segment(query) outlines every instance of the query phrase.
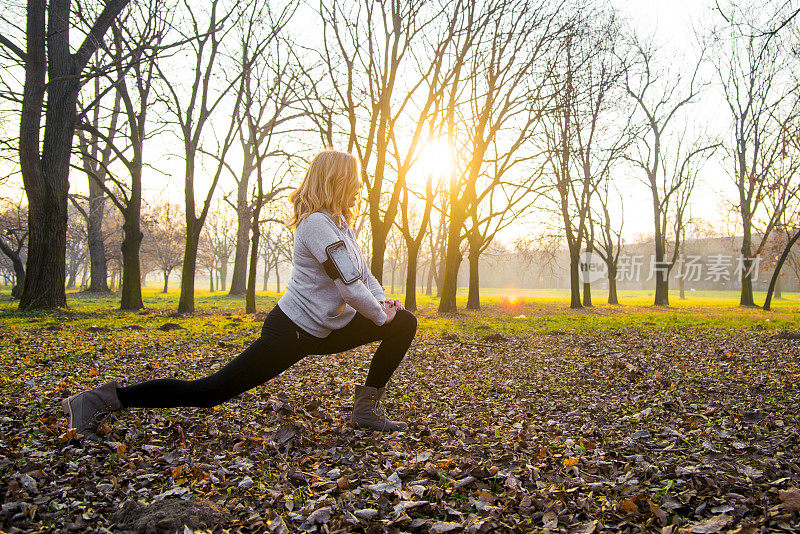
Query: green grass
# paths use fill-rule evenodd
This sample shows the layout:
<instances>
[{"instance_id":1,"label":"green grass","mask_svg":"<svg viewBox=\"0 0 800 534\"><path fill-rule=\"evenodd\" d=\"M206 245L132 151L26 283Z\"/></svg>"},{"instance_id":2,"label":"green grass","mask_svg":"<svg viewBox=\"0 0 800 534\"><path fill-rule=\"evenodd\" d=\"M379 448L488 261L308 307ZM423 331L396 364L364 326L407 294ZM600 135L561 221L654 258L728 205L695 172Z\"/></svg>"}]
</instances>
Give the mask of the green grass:
<instances>
[{"instance_id":1,"label":"green grass","mask_svg":"<svg viewBox=\"0 0 800 534\"><path fill-rule=\"evenodd\" d=\"M735 291L707 291L687 292L687 300L679 300L677 291L670 293L670 307L652 307L652 291L620 291L620 306L606 305L606 294L600 290L593 293L594 307L575 310L569 308L569 294L567 290L531 290L504 288L486 288L481 291L481 310L465 310L467 291L463 287L457 294L458 314L437 314L438 299L434 296L418 295L419 331L432 334L454 334L472 337L481 337L491 333L514 334L532 331L545 332L564 332L610 330L626 328L653 329L682 327L736 329L797 329L800 325L800 293L784 293L783 299L774 301L773 311L767 313L759 308L743 308L738 305L739 294ZM79 326L105 326L117 328L132 325L156 327L166 322L178 322L185 330L169 333L170 336L189 337L199 332L255 330L261 320L244 314L244 298L228 296L225 292L197 291L195 295L196 314L174 316L179 295L178 287L163 295L156 286L142 290L146 310L134 313L118 311L118 295L100 296L68 291L68 308L51 312L20 313L15 302L10 300L9 291L0 289L0 323L25 327L46 327L66 322ZM257 309L263 313L272 308L280 296L276 291L257 292ZM763 301L764 293L756 293L756 302ZM388 296L403 300L403 294L393 293Z\"/></svg>"}]
</instances>

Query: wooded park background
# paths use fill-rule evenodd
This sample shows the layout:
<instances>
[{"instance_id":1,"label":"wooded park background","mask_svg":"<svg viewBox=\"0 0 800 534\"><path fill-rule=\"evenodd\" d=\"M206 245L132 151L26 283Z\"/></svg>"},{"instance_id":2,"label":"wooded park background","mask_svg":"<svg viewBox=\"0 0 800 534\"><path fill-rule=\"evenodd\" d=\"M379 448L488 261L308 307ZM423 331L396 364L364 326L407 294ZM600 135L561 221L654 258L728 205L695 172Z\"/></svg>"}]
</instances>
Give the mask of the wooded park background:
<instances>
[{"instance_id":1,"label":"wooded park background","mask_svg":"<svg viewBox=\"0 0 800 534\"><path fill-rule=\"evenodd\" d=\"M617 285L651 290L655 306L669 305L669 289L737 289L741 306L757 305L753 291L767 290L764 307L784 290L797 290L800 256L791 249L799 230L797 12L793 2L728 2L695 8L693 27L666 44L621 9L601 3L545 0L435 1L238 2L157 0L97 2L5 2L0 20L2 200L2 275L23 311L66 306L66 290L79 287L97 293L119 288L121 309L142 309L141 283L149 273L160 276L166 291L171 274L180 284L179 312L193 312L196 279L199 274L211 289L246 296L247 311L254 312L256 287L271 276L278 290L289 272L292 237L283 226L287 195L299 182L309 159L323 146L347 150L360 158L365 189L357 230L375 276L385 285L403 287L406 308L415 309L417 292L436 293L439 312L455 312L457 287L468 287L467 308L480 308L480 287L570 287L570 307L592 306L591 286L580 278L581 252L591 252L603 262L608 303L617 303ZM707 269L726 255L727 274L691 280L686 271L690 257ZM620 257L644 257L644 273L635 280L620 276Z\"/></svg>"}]
</instances>

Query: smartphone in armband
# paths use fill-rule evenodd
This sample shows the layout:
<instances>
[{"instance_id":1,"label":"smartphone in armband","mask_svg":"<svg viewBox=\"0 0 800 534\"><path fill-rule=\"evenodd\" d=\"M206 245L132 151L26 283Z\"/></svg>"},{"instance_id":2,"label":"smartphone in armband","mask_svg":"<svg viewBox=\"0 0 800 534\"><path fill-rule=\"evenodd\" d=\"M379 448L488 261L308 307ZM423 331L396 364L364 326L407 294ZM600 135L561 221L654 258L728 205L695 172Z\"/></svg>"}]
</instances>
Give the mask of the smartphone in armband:
<instances>
[{"instance_id":1,"label":"smartphone in armband","mask_svg":"<svg viewBox=\"0 0 800 534\"><path fill-rule=\"evenodd\" d=\"M361 272L359 272L349 255L344 241L338 241L331 244L326 247L326 252L328 259L322 264L326 272L332 279L340 278L344 284L351 284L361 278Z\"/></svg>"}]
</instances>

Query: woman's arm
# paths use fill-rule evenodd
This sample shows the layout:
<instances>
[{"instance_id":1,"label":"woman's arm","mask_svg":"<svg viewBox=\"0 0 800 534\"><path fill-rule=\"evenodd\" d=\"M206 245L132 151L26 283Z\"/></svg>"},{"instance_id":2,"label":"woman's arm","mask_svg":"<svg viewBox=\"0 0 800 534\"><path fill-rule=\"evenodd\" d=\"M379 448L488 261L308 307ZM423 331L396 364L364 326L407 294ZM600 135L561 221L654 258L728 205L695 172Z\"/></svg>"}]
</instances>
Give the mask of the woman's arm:
<instances>
[{"instance_id":1,"label":"woman's arm","mask_svg":"<svg viewBox=\"0 0 800 534\"><path fill-rule=\"evenodd\" d=\"M383 288L378 282L371 272L371 271L364 260L364 274L362 278L364 280L365 284L372 294L378 301L382 301L386 300L386 296Z\"/></svg>"},{"instance_id":2,"label":"woman's arm","mask_svg":"<svg viewBox=\"0 0 800 534\"><path fill-rule=\"evenodd\" d=\"M332 280L344 301L377 325L383 325L387 319L387 315L375 295L364 283L361 277L354 279L348 275L348 268L355 268L347 254L342 254L341 246L336 246L342 240L335 230L333 222L325 215L321 213L314 213L301 223L296 231L299 240L322 266L327 268L325 272L342 273Z\"/></svg>"}]
</instances>

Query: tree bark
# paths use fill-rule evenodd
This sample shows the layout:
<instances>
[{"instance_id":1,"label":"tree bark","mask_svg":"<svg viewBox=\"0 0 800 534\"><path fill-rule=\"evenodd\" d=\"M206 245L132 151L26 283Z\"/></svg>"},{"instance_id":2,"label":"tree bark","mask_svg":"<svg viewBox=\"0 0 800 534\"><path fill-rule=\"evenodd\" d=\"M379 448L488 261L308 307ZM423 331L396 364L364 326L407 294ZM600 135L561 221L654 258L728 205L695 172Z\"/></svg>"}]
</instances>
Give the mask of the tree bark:
<instances>
[{"instance_id":1,"label":"tree bark","mask_svg":"<svg viewBox=\"0 0 800 534\"><path fill-rule=\"evenodd\" d=\"M451 221L448 237L444 261L444 271L440 302L438 309L438 313L453 313L457 311L456 299L458 270L462 259L460 249L460 240L461 222Z\"/></svg>"},{"instance_id":2,"label":"tree bark","mask_svg":"<svg viewBox=\"0 0 800 534\"><path fill-rule=\"evenodd\" d=\"M741 249L742 259L741 285L740 306L755 306L753 294L751 269L753 264L752 253L751 230L749 224L744 224L743 240Z\"/></svg>"},{"instance_id":3,"label":"tree bark","mask_svg":"<svg viewBox=\"0 0 800 534\"><path fill-rule=\"evenodd\" d=\"M798 230L792 238L787 243L776 265L771 278L764 305L763 304L763 309L767 311L771 311L771 303L774 291L782 268L793 246L800 237L800 230Z\"/></svg>"},{"instance_id":4,"label":"tree bark","mask_svg":"<svg viewBox=\"0 0 800 534\"><path fill-rule=\"evenodd\" d=\"M615 305L619 304L618 298L617 287L617 282L616 278L617 274L615 266L613 267L608 264L608 282L609 286L608 299L608 304Z\"/></svg>"},{"instance_id":5,"label":"tree bark","mask_svg":"<svg viewBox=\"0 0 800 534\"><path fill-rule=\"evenodd\" d=\"M583 298L582 303L583 307L593 307L592 301L591 288L591 283L583 282Z\"/></svg>"},{"instance_id":6,"label":"tree bark","mask_svg":"<svg viewBox=\"0 0 800 534\"><path fill-rule=\"evenodd\" d=\"M194 291L197 254L197 250L199 242L199 235L195 228L198 224L194 219L193 215L187 215L187 222L192 221L187 227L186 244L185 248L181 274L181 289L178 310L179 313L190 313L194 311L195 307ZM187 206L187 214L190 208ZM193 205L190 211L194 211Z\"/></svg>"},{"instance_id":7,"label":"tree bark","mask_svg":"<svg viewBox=\"0 0 800 534\"><path fill-rule=\"evenodd\" d=\"M120 310L138 310L144 308L141 289L141 274L139 252L143 234L140 228L140 218L136 217L126 217L123 225L124 237L121 245L122 259L122 277L120 291ZM133 208L130 204L127 209L131 210Z\"/></svg>"},{"instance_id":8,"label":"tree bark","mask_svg":"<svg viewBox=\"0 0 800 534\"><path fill-rule=\"evenodd\" d=\"M237 192L237 233L233 272L229 292L228 294L232 296L240 296L246 293L247 280L248 257L250 242L249 236L250 224L250 213L247 196L249 181L249 173L245 168L239 182Z\"/></svg>"},{"instance_id":9,"label":"tree bark","mask_svg":"<svg viewBox=\"0 0 800 534\"><path fill-rule=\"evenodd\" d=\"M416 311L417 307L416 293L417 289L416 285L417 281L418 260L419 246L415 246L412 244L407 249L406 287L405 292L404 306L407 310Z\"/></svg>"},{"instance_id":10,"label":"tree bark","mask_svg":"<svg viewBox=\"0 0 800 534\"><path fill-rule=\"evenodd\" d=\"M479 310L480 308L480 301L479 290L480 286L479 279L479 262L480 252L477 245L471 239L469 254L468 253L469 269L468 294L466 309Z\"/></svg>"},{"instance_id":11,"label":"tree bark","mask_svg":"<svg viewBox=\"0 0 800 534\"><path fill-rule=\"evenodd\" d=\"M25 276L25 272L24 265L19 254L19 252L14 250L10 247L0 238L0 249L12 262L16 279L14 287L12 287L12 298L19 298L21 294L22 286L24 284Z\"/></svg>"},{"instance_id":12,"label":"tree bark","mask_svg":"<svg viewBox=\"0 0 800 534\"><path fill-rule=\"evenodd\" d=\"M140 225L141 221L141 172L142 166L141 151L140 147L134 159L134 167L131 173L131 192L129 201L123 213L123 230L124 234L121 246L122 256L122 270L120 292L120 310L137 310L144 309L141 286L140 248L143 237Z\"/></svg>"},{"instance_id":13,"label":"tree bark","mask_svg":"<svg viewBox=\"0 0 800 534\"><path fill-rule=\"evenodd\" d=\"M574 250L570 250L570 308L574 309L578 309L582 308L581 298L579 268L580 269L579 255L575 247L570 247Z\"/></svg>"},{"instance_id":14,"label":"tree bark","mask_svg":"<svg viewBox=\"0 0 800 534\"><path fill-rule=\"evenodd\" d=\"M105 245L102 232L102 224L105 209L105 196L101 187L95 183L95 179L91 175L88 179L89 191L89 201L87 227L87 237L90 260L90 292L109 292L107 276L107 269Z\"/></svg>"},{"instance_id":15,"label":"tree bark","mask_svg":"<svg viewBox=\"0 0 800 534\"><path fill-rule=\"evenodd\" d=\"M166 294L167 292L168 294L168 281L170 272L169 271L165 271L163 272L164 278L164 285L162 293Z\"/></svg>"},{"instance_id":16,"label":"tree bark","mask_svg":"<svg viewBox=\"0 0 800 534\"><path fill-rule=\"evenodd\" d=\"M70 51L70 0L53 0L48 7L46 0L28 0L26 25L27 49L25 56L25 77L20 125L20 166L29 206L29 239L26 275L19 306L21 310L46 309L66 306L65 281L65 263L69 166L76 120L77 95L81 85L81 75L88 60L102 41L108 28L129 0L110 0L95 21L91 30L74 54ZM44 136L40 152L40 129L45 90L48 98L45 113ZM47 29L45 33L45 14L47 10ZM45 73L49 81L45 89Z\"/></svg>"}]
</instances>

